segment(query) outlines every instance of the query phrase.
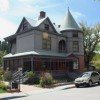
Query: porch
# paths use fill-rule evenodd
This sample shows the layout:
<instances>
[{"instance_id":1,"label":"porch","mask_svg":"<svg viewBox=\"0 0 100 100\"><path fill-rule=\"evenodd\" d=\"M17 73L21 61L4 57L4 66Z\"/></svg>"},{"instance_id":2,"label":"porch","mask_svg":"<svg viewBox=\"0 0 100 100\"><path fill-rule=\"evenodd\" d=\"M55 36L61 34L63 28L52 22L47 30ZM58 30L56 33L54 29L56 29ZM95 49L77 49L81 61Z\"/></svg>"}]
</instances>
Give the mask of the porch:
<instances>
[{"instance_id":1,"label":"porch","mask_svg":"<svg viewBox=\"0 0 100 100\"><path fill-rule=\"evenodd\" d=\"M49 51L29 51L31 52L26 52L13 54L9 54L5 56L4 57L4 70L8 70L12 72L16 72L17 71L22 70L22 74L23 73L27 71L29 71L40 72L40 73L44 71L48 71L52 73L55 76L59 74L59 76L62 74L64 74L68 72L75 72L79 70L80 70L79 67L79 60L76 56L72 54L60 53L56 53Z\"/></svg>"}]
</instances>

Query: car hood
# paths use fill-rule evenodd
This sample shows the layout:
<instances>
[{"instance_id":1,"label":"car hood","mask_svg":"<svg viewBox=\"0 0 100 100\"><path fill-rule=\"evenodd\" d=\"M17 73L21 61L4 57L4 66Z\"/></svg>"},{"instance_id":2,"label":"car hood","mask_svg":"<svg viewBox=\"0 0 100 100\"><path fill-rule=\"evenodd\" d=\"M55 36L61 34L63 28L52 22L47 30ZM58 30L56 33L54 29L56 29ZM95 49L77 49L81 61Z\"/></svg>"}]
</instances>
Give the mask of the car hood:
<instances>
[{"instance_id":1,"label":"car hood","mask_svg":"<svg viewBox=\"0 0 100 100\"><path fill-rule=\"evenodd\" d=\"M81 77L78 77L80 78L76 78L75 81L79 81L88 79L88 77L83 77L85 78Z\"/></svg>"}]
</instances>

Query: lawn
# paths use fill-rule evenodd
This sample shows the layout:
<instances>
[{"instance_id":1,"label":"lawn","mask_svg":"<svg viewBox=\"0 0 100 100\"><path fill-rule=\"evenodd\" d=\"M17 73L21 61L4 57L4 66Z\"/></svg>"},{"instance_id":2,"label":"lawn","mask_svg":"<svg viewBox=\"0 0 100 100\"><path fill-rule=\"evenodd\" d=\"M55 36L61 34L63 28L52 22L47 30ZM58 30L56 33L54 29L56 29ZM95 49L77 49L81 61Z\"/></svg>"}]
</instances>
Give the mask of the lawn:
<instances>
[{"instance_id":1,"label":"lawn","mask_svg":"<svg viewBox=\"0 0 100 100\"><path fill-rule=\"evenodd\" d=\"M0 89L0 93L6 93L7 91Z\"/></svg>"}]
</instances>

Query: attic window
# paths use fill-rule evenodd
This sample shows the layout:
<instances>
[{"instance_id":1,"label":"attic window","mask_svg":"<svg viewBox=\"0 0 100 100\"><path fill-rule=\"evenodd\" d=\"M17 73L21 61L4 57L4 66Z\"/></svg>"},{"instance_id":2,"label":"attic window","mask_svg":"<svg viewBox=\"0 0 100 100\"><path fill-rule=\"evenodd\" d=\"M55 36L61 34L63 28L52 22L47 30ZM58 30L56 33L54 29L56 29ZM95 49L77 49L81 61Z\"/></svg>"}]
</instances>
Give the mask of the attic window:
<instances>
[{"instance_id":1,"label":"attic window","mask_svg":"<svg viewBox=\"0 0 100 100\"><path fill-rule=\"evenodd\" d=\"M76 38L78 37L78 33L73 33L73 37Z\"/></svg>"},{"instance_id":2,"label":"attic window","mask_svg":"<svg viewBox=\"0 0 100 100\"><path fill-rule=\"evenodd\" d=\"M28 27L26 22L25 24L24 22L23 26L23 30L27 30Z\"/></svg>"},{"instance_id":3,"label":"attic window","mask_svg":"<svg viewBox=\"0 0 100 100\"><path fill-rule=\"evenodd\" d=\"M44 28L47 30L49 30L49 25L48 24L44 24Z\"/></svg>"}]
</instances>

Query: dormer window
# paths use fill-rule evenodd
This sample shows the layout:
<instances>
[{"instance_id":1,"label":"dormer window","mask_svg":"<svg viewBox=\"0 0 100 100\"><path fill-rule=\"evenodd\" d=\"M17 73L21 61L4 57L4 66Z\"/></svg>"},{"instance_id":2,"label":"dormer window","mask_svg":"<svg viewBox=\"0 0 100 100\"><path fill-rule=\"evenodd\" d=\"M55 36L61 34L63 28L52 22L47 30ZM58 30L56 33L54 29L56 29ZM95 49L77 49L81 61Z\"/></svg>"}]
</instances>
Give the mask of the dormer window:
<instances>
[{"instance_id":1,"label":"dormer window","mask_svg":"<svg viewBox=\"0 0 100 100\"><path fill-rule=\"evenodd\" d=\"M44 24L44 28L47 30L49 30L49 25L48 24Z\"/></svg>"},{"instance_id":2,"label":"dormer window","mask_svg":"<svg viewBox=\"0 0 100 100\"><path fill-rule=\"evenodd\" d=\"M27 23L23 23L23 30L27 30L28 26L27 27Z\"/></svg>"}]
</instances>

